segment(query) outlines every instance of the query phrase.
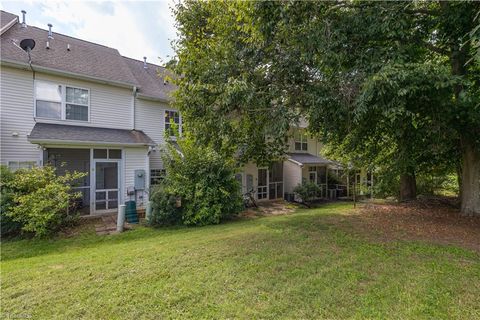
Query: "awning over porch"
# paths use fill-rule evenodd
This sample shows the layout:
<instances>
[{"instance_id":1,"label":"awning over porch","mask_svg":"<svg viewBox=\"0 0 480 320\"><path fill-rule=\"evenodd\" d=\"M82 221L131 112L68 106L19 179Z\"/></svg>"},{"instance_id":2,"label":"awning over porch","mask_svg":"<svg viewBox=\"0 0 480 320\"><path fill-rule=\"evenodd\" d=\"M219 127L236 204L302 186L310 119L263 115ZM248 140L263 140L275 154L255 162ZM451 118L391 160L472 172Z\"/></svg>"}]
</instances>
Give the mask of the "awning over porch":
<instances>
[{"instance_id":1,"label":"awning over porch","mask_svg":"<svg viewBox=\"0 0 480 320\"><path fill-rule=\"evenodd\" d=\"M288 158L286 159L296 164L301 166L306 165L326 165L333 164L333 162L327 159L325 159L321 157L306 153L287 153Z\"/></svg>"},{"instance_id":2,"label":"awning over porch","mask_svg":"<svg viewBox=\"0 0 480 320\"><path fill-rule=\"evenodd\" d=\"M97 145L139 146L148 146L155 145L155 142L147 135L143 131L94 127L43 123L36 123L27 139L31 142L38 144L61 144L84 145L88 144Z\"/></svg>"}]
</instances>

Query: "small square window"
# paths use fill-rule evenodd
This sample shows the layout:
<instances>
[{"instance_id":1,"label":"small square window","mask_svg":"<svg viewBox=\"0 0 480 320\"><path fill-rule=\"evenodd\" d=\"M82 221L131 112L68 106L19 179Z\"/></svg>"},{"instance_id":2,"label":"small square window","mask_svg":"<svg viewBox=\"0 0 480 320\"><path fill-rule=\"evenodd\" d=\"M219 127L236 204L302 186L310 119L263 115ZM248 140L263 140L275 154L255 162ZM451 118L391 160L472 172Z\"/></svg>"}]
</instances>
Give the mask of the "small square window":
<instances>
[{"instance_id":1,"label":"small square window","mask_svg":"<svg viewBox=\"0 0 480 320\"><path fill-rule=\"evenodd\" d=\"M108 151L109 159L121 159L122 157L122 151L119 149L109 149Z\"/></svg>"},{"instance_id":2,"label":"small square window","mask_svg":"<svg viewBox=\"0 0 480 320\"><path fill-rule=\"evenodd\" d=\"M96 159L107 159L107 149L94 149L93 156Z\"/></svg>"},{"instance_id":3,"label":"small square window","mask_svg":"<svg viewBox=\"0 0 480 320\"><path fill-rule=\"evenodd\" d=\"M172 122L178 126L178 129L181 133L180 122L180 116L178 111L175 111L165 110L165 131L169 132L168 131L170 130L172 126Z\"/></svg>"},{"instance_id":4,"label":"small square window","mask_svg":"<svg viewBox=\"0 0 480 320\"><path fill-rule=\"evenodd\" d=\"M166 172L166 170L164 169L151 169L150 172L150 185L156 185L160 183L164 179Z\"/></svg>"}]
</instances>

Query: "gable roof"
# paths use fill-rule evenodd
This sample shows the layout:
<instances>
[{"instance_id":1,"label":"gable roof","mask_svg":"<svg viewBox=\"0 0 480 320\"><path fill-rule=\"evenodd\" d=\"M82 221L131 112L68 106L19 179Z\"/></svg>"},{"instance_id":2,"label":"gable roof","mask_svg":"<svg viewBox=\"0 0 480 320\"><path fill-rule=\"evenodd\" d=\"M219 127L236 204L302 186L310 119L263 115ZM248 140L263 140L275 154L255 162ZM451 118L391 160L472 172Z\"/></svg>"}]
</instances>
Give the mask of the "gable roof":
<instances>
[{"instance_id":1,"label":"gable roof","mask_svg":"<svg viewBox=\"0 0 480 320\"><path fill-rule=\"evenodd\" d=\"M0 27L1 33L5 32L8 28L10 24L11 25L18 21L18 16L2 10L0 10Z\"/></svg>"},{"instance_id":2,"label":"gable roof","mask_svg":"<svg viewBox=\"0 0 480 320\"><path fill-rule=\"evenodd\" d=\"M28 62L28 56L19 46L21 39L32 38L36 44L34 49L30 52L33 66L38 66L86 76L88 77L104 79L110 81L127 84L134 86L136 82L128 67L124 62L119 52L115 49L56 33L53 34L54 39L48 39L48 31L36 27L30 26L23 28L21 23L17 23L4 33L1 38L1 59L27 64ZM49 50L46 46L47 40L49 43ZM67 50L67 45L70 45L70 50Z\"/></svg>"},{"instance_id":3,"label":"gable roof","mask_svg":"<svg viewBox=\"0 0 480 320\"><path fill-rule=\"evenodd\" d=\"M91 80L108 82L114 84L138 88L139 97L143 97L162 100L170 100L170 94L176 87L170 83L164 84L164 76L167 72L165 68L149 63L147 69L143 69L143 62L121 56L118 50L113 48L53 32L53 39L48 39L48 31L34 26L23 28L16 15L1 10L2 27L5 19L15 18L15 23L1 34L0 45L0 59L4 62L18 64L27 67L29 61L27 53L19 47L20 41L29 38L33 39L36 43L35 47L31 52L31 56L33 68L37 67L37 71L53 71L75 77L84 77ZM50 46L47 50L47 40Z\"/></svg>"},{"instance_id":4,"label":"gable roof","mask_svg":"<svg viewBox=\"0 0 480 320\"><path fill-rule=\"evenodd\" d=\"M173 74L163 67L151 63L147 63L147 68L144 68L144 62L125 57L122 57L130 69L137 82L139 88L138 93L140 97L148 97L161 100L170 100L172 92L177 88L175 87L168 78L172 78Z\"/></svg>"}]
</instances>

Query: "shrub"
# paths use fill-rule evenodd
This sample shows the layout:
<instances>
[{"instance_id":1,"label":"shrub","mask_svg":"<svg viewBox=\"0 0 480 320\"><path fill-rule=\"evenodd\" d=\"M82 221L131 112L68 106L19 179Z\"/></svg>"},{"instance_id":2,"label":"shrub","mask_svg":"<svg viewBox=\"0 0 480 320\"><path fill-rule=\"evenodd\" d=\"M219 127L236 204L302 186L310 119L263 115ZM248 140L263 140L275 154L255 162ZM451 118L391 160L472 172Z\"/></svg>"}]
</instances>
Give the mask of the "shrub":
<instances>
[{"instance_id":1,"label":"shrub","mask_svg":"<svg viewBox=\"0 0 480 320\"><path fill-rule=\"evenodd\" d=\"M0 166L0 208L0 227L1 237L14 235L18 235L20 232L22 227L21 223L14 221L7 213L15 206L14 199L14 192L11 186L11 184L14 179L14 174L5 166Z\"/></svg>"},{"instance_id":2,"label":"shrub","mask_svg":"<svg viewBox=\"0 0 480 320\"><path fill-rule=\"evenodd\" d=\"M181 222L182 218L181 213L181 209L177 207L177 198L175 195L166 193L163 185L158 185L153 188L151 192L150 199L152 203L152 215L148 223L152 226L161 226L177 224Z\"/></svg>"},{"instance_id":3,"label":"shrub","mask_svg":"<svg viewBox=\"0 0 480 320\"><path fill-rule=\"evenodd\" d=\"M172 208L172 197L181 199L181 208L179 209L182 223L186 225L204 225L220 223L224 219L239 212L244 208L239 184L235 179L235 167L233 159L226 159L209 147L195 145L194 140L187 138L177 139L181 153L171 144L168 147L164 160L166 171L166 176L163 182L162 195L156 194L152 196L153 206L157 208L157 219L166 223L177 220L178 212ZM160 209L161 203L165 204L164 208Z\"/></svg>"},{"instance_id":4,"label":"shrub","mask_svg":"<svg viewBox=\"0 0 480 320\"><path fill-rule=\"evenodd\" d=\"M11 192L13 205L8 208L5 213L12 221L21 224L21 231L33 233L36 236L46 236L58 231L61 227L71 223L77 217L75 213L69 211L69 207L73 200L80 195L71 192L71 183L80 178L85 176L86 173L67 173L63 176L57 176L54 168L50 166L32 168L31 170L21 169L13 173L14 177L6 186Z\"/></svg>"},{"instance_id":5,"label":"shrub","mask_svg":"<svg viewBox=\"0 0 480 320\"><path fill-rule=\"evenodd\" d=\"M299 184L294 188L293 192L301 198L302 202L308 206L308 203L312 201L319 194L321 190L319 186L316 184L312 182L307 182L305 181L300 184Z\"/></svg>"}]
</instances>

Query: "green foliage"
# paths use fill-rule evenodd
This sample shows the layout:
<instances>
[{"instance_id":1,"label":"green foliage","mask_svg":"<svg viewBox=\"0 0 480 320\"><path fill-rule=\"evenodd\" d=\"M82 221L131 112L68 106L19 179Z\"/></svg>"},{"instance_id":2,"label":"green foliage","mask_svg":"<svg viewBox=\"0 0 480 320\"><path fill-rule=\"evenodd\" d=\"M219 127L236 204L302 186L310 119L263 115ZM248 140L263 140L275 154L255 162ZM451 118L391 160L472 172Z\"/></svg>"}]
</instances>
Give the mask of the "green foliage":
<instances>
[{"instance_id":1,"label":"green foliage","mask_svg":"<svg viewBox=\"0 0 480 320\"><path fill-rule=\"evenodd\" d=\"M303 203L307 204L312 201L315 197L317 197L320 192L320 187L316 184L312 182L306 181L305 181L300 184L297 185L293 190L294 193L300 197Z\"/></svg>"},{"instance_id":2,"label":"green foliage","mask_svg":"<svg viewBox=\"0 0 480 320\"><path fill-rule=\"evenodd\" d=\"M29 169L24 169L18 170L13 173L13 178L6 183L5 188L8 188L11 196L11 202L5 213L8 218L21 225L21 230L39 237L50 235L58 231L61 227L73 222L76 217L75 213L68 211L72 201L79 195L72 193L71 186L76 180L84 177L86 173L67 173L62 176L57 176L54 167L46 166Z\"/></svg>"},{"instance_id":3,"label":"green foliage","mask_svg":"<svg viewBox=\"0 0 480 320\"><path fill-rule=\"evenodd\" d=\"M164 160L166 175L161 187L154 190L152 198L155 218L155 224L169 224L180 222L186 225L201 225L217 224L228 217L242 211L243 203L238 183L234 177L236 168L232 159L227 159L212 148L199 146L186 133L183 138L177 137L178 148L173 144L168 144ZM181 208L176 208L175 204L177 197L181 203Z\"/></svg>"},{"instance_id":4,"label":"green foliage","mask_svg":"<svg viewBox=\"0 0 480 320\"><path fill-rule=\"evenodd\" d=\"M455 174L442 174L438 175L432 174L422 174L419 176L417 176L417 186L418 194L425 195L439 195L454 196L458 195L459 189L457 175Z\"/></svg>"},{"instance_id":5,"label":"green foliage","mask_svg":"<svg viewBox=\"0 0 480 320\"><path fill-rule=\"evenodd\" d=\"M15 177L13 173L7 167L2 165L0 168L0 192L1 190L0 199L0 224L1 222L0 231L2 237L7 236L15 235L20 233L22 225L18 222L14 221L7 213L15 206L14 199L14 192L12 188L11 189L11 184Z\"/></svg>"},{"instance_id":6,"label":"green foliage","mask_svg":"<svg viewBox=\"0 0 480 320\"><path fill-rule=\"evenodd\" d=\"M175 10L180 36L176 44L178 60L176 72L185 76L178 81L177 103L200 141L228 154L241 149L245 158L260 162L280 156L290 127L303 114L309 120L309 132L316 135L333 150L333 158L355 167L384 166L395 176L390 181L396 181L400 175L412 177L427 172L431 166L445 166L456 170L467 150L480 148L480 72L478 63L468 63L478 51L480 1L375 2L355 1L329 2L256 1L252 2L187 1L177 4ZM470 166L462 165L468 176ZM467 196L468 187L461 194Z\"/></svg>"},{"instance_id":7,"label":"green foliage","mask_svg":"<svg viewBox=\"0 0 480 320\"><path fill-rule=\"evenodd\" d=\"M255 27L255 2L227 1L186 1L178 3L175 9L179 37L175 44L178 62L174 70L183 77L177 79L178 89L175 94L175 103L199 143L210 146L215 150L227 156L231 156L241 150L240 156L243 161L252 160L257 163L266 165L284 155L284 140L287 135L292 120L298 118L298 108L302 103L299 97L297 88L288 86L289 82L303 79L289 72L289 68L299 59L290 56L273 60L266 52L275 49L275 43L269 48L262 35ZM276 72L276 80L269 77L268 72ZM296 67L300 68L297 62Z\"/></svg>"},{"instance_id":8,"label":"green foliage","mask_svg":"<svg viewBox=\"0 0 480 320\"><path fill-rule=\"evenodd\" d=\"M181 208L177 207L177 198L175 195L166 193L164 189L163 183L156 186L152 189L150 197L150 201L152 202L152 215L148 223L152 226L164 226L177 224L182 221L182 212Z\"/></svg>"}]
</instances>

